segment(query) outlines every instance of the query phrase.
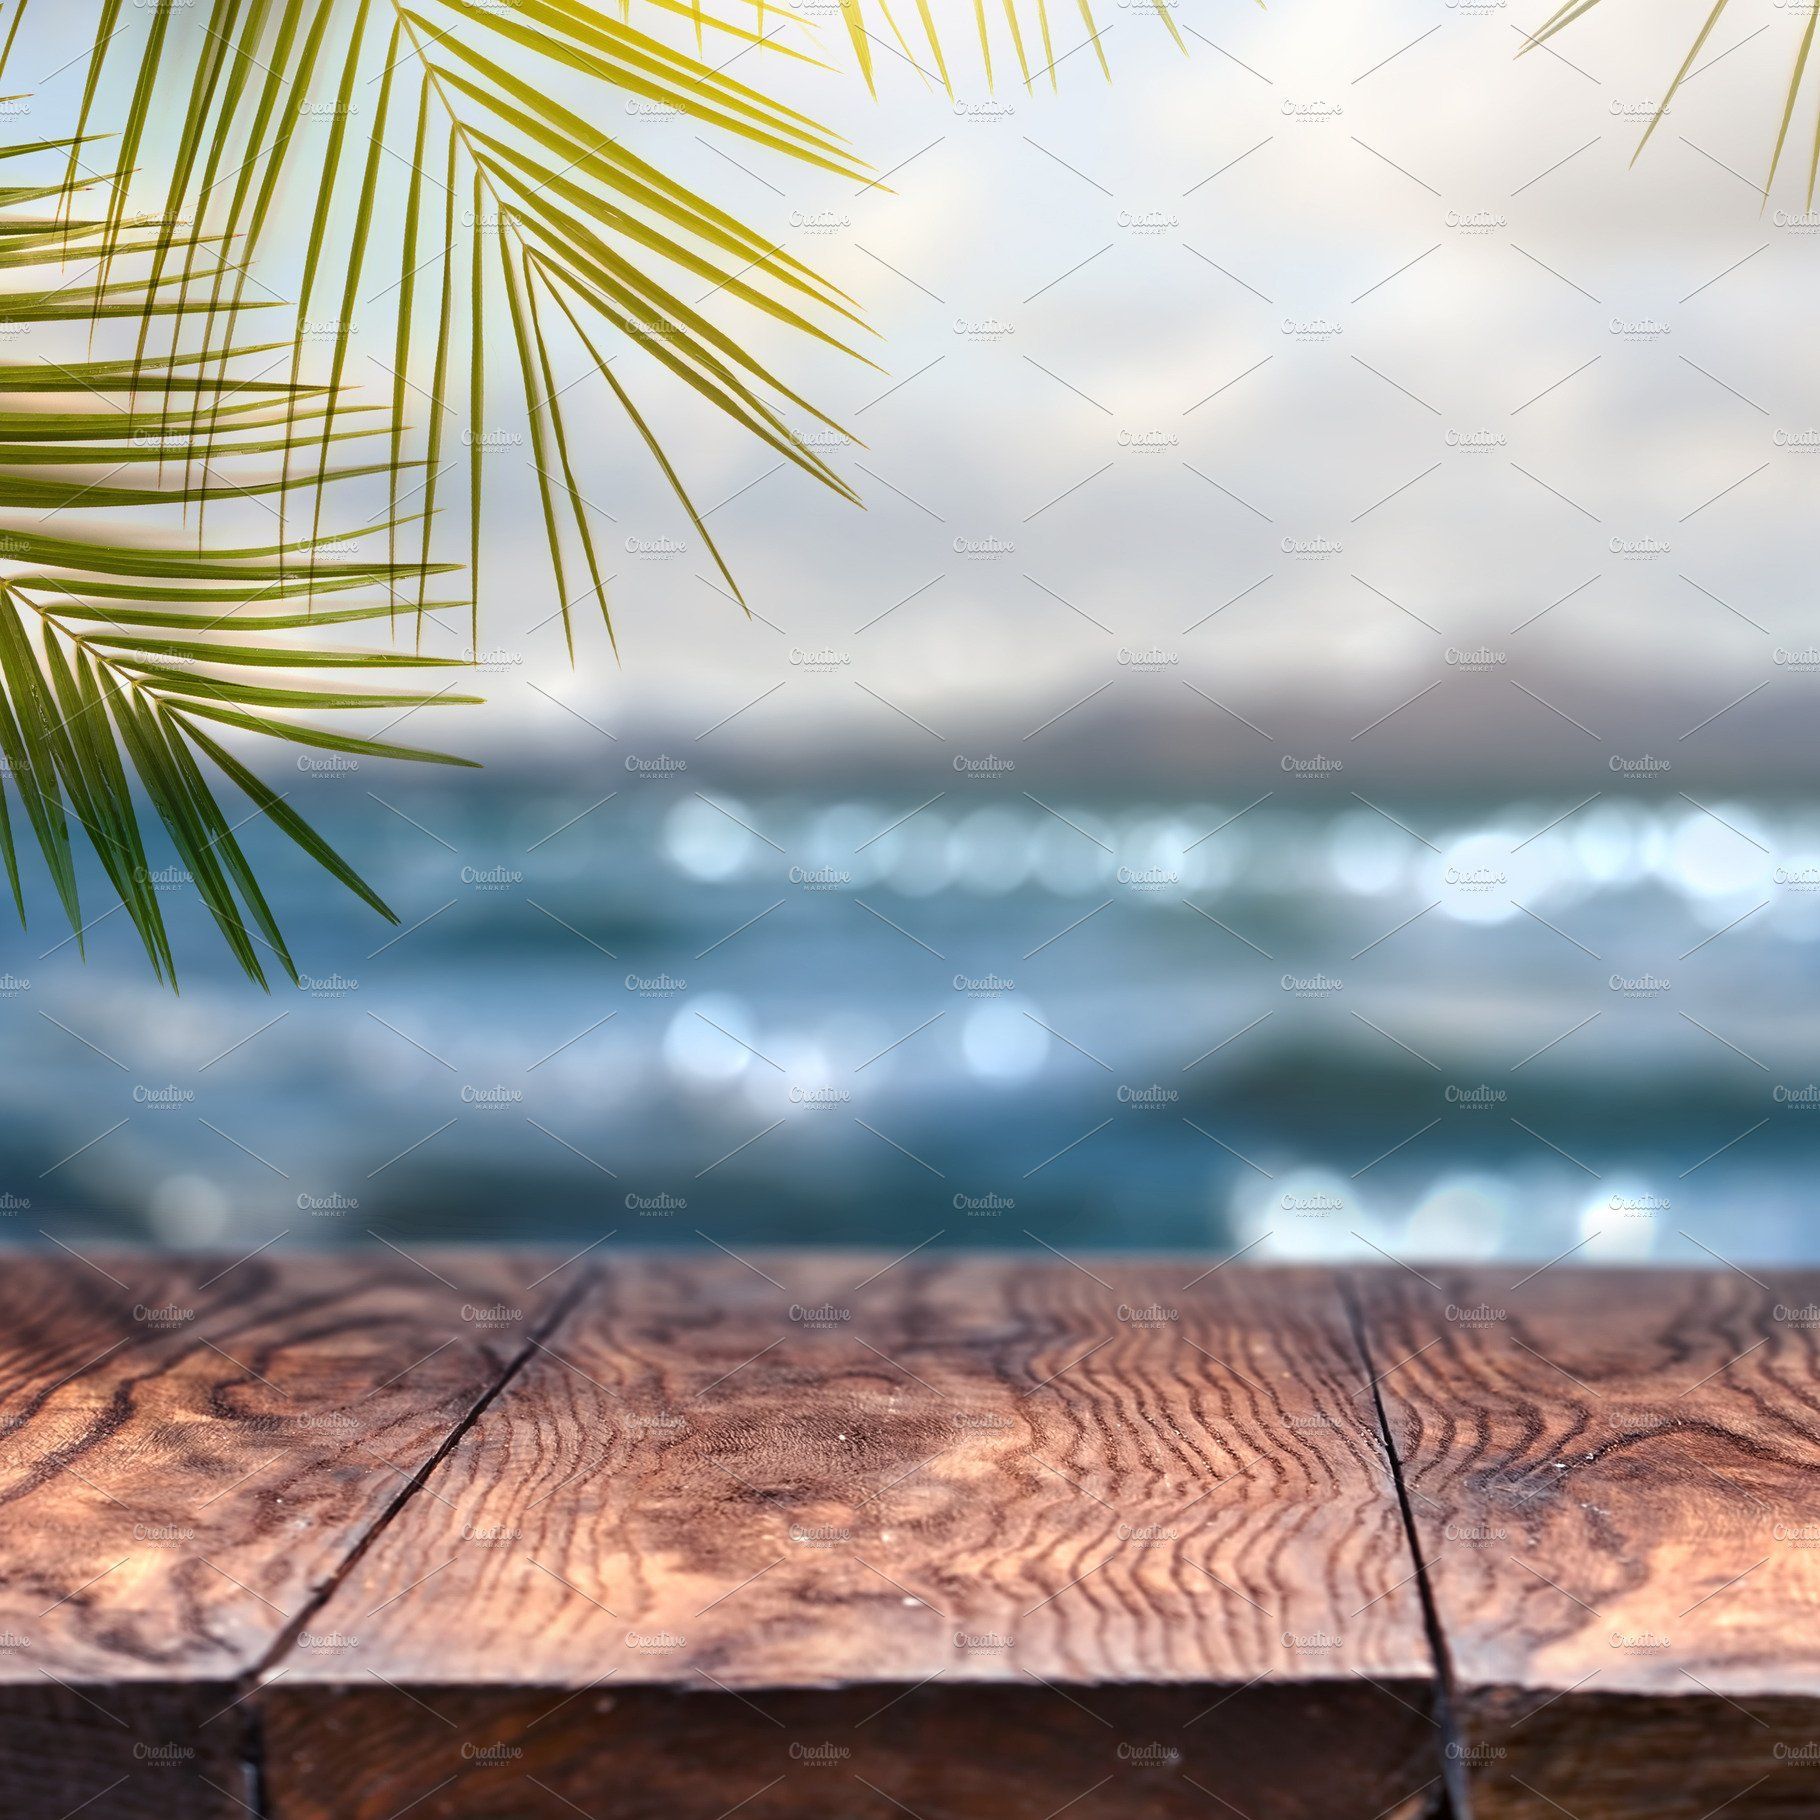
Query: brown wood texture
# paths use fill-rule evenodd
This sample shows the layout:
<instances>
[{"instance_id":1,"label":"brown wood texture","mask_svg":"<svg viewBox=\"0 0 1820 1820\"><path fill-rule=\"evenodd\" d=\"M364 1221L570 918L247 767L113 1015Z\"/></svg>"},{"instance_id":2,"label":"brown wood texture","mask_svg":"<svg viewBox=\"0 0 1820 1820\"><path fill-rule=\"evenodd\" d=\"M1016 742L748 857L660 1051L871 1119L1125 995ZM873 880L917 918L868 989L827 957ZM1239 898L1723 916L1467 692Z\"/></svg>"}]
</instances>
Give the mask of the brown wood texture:
<instances>
[{"instance_id":1,"label":"brown wood texture","mask_svg":"<svg viewBox=\"0 0 1820 1820\"><path fill-rule=\"evenodd\" d=\"M25 1820L226 1820L694 1816L1083 1820L1237 1812L1251 1820L1413 1820L1445 1811L1479 1820L1786 1820L1820 1810L1820 1278L1713 1272L1286 1271L1081 1259L648 1256L568 1267L508 1253L11 1260L0 1274L0 1814Z\"/></svg>"},{"instance_id":2,"label":"brown wood texture","mask_svg":"<svg viewBox=\"0 0 1820 1820\"><path fill-rule=\"evenodd\" d=\"M95 1820L234 1815L256 1803L254 1679L270 1658L309 1639L293 1634L354 1552L523 1352L572 1276L529 1284L555 1261L427 1254L420 1263L383 1249L352 1258L258 1255L244 1261L120 1256L13 1256L0 1271L0 1801L7 1820L58 1820L79 1807Z\"/></svg>"},{"instance_id":3,"label":"brown wood texture","mask_svg":"<svg viewBox=\"0 0 1820 1820\"><path fill-rule=\"evenodd\" d=\"M613 1263L340 1583L317 1620L343 1652L287 1655L262 1697L268 1811L279 1820L582 1814L601 1820L663 1815L1009 1817L1239 1814L1350 1820L1429 1811L1443 1762L1418 1588L1377 1413L1338 1283L1330 1273L1101 1262L786 1255Z\"/></svg>"},{"instance_id":4,"label":"brown wood texture","mask_svg":"<svg viewBox=\"0 0 1820 1820\"><path fill-rule=\"evenodd\" d=\"M1671 1820L1820 1814L1820 1276L1763 1279L1743 1272L1608 1272L1512 1268L1468 1274L1381 1272L1359 1280L1363 1325L1451 1667L1455 1760L1468 1771L1476 1820L1599 1820L1646 1815Z\"/></svg>"}]
</instances>

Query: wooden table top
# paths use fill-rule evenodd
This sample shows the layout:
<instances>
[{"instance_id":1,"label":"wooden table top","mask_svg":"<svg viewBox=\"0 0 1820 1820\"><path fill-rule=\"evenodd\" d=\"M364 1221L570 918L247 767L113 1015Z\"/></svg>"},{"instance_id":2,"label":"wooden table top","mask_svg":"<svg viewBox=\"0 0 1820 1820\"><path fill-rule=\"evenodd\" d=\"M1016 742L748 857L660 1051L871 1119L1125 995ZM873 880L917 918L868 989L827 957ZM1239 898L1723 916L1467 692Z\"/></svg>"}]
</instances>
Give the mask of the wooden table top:
<instances>
[{"instance_id":1,"label":"wooden table top","mask_svg":"<svg viewBox=\"0 0 1820 1820\"><path fill-rule=\"evenodd\" d=\"M1431 1266L1346 1271L1084 1254L625 1253L574 1258L492 1250L196 1257L12 1254L0 1283L0 1813L21 1820L303 1820L702 1819L1039 1820L1239 1814L1246 1820L1814 1816L1820 1803L1820 1276Z\"/></svg>"}]
</instances>

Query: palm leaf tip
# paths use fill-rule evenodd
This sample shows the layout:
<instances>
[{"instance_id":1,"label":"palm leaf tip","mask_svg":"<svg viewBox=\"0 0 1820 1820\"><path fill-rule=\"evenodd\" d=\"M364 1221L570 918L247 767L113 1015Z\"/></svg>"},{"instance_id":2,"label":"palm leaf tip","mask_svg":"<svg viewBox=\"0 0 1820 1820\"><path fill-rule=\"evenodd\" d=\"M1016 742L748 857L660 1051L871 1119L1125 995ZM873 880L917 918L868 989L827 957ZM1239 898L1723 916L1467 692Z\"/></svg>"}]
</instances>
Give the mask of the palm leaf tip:
<instances>
[{"instance_id":1,"label":"palm leaf tip","mask_svg":"<svg viewBox=\"0 0 1820 1820\"><path fill-rule=\"evenodd\" d=\"M1794 116L1807 77L1819 16L1813 6L1802 6L1805 19L1794 49L1792 69L1780 101L1765 180L1759 188L1766 210L1786 149ZM1692 42L1649 119L1629 162L1635 164L1685 84L1700 71L1695 66L1725 13L1730 0L1714 0ZM1590 14L1600 0L1565 0L1542 24L1526 35L1517 55L1548 45L1549 41ZM1820 121L1817 117L1806 183L1805 206L1811 210L1820 173ZM1730 53L1720 50L1708 63Z\"/></svg>"}]
</instances>

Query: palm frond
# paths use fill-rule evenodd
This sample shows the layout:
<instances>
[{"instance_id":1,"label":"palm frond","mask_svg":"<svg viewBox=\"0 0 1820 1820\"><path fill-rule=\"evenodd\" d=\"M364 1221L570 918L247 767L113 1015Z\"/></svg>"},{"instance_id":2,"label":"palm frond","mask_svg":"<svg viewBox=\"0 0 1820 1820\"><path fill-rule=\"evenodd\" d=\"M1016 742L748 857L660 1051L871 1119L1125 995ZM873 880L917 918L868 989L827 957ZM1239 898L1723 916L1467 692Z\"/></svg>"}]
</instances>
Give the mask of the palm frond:
<instances>
[{"instance_id":1,"label":"palm frond","mask_svg":"<svg viewBox=\"0 0 1820 1820\"><path fill-rule=\"evenodd\" d=\"M448 664L388 649L325 644L321 628L390 620L400 584L417 585L418 563L326 551L320 538L231 546L147 527L186 510L280 497L298 480L272 468L301 432L321 436L323 459L307 478L320 494L358 477L393 473L391 461L344 456L344 447L385 434L356 416L335 430L335 390L270 376L288 362L290 342L260 345L238 339L229 316L214 356L45 352L0 362L0 765L0 853L21 920L27 902L11 800L41 856L76 942L104 915L85 906L80 848L89 847L160 977L174 978L174 960L141 811L151 812L240 966L263 985L269 956L294 980L298 976L284 937L236 835L243 820L265 819L382 915L397 920L372 887L222 741L223 730L356 755L466 762L333 728L319 717L341 710L386 709L396 718L431 703L476 699L443 689L379 687L346 681L348 673ZM0 214L0 243L12 256L12 289L0 293L0 324L10 328L194 310L158 273L120 274L168 260L176 232L120 234L111 220L73 220L80 180L43 186L53 212ZM229 813L216 791L223 779L251 806ZM132 509L131 528L109 527L106 513ZM315 609L316 596L346 601Z\"/></svg>"},{"instance_id":2,"label":"palm frond","mask_svg":"<svg viewBox=\"0 0 1820 1820\"><path fill-rule=\"evenodd\" d=\"M685 117L712 136L864 185L868 169L842 138L736 71L746 54L818 65L815 25L756 0L643 0L641 5L555 0L212 0L201 30L169 32L131 20L118 0L102 0L76 135L94 134L115 67L130 77L113 171L92 171L72 147L69 174L101 178L110 199L102 246L131 244L125 176L148 150L147 121L173 121L168 208L190 225L153 271L186 298L206 290L200 350L214 358L222 313L245 301L282 223L303 252L297 311L333 324L329 408L293 428L290 467L307 474L322 465L344 382L372 379L389 399L394 510L406 503L405 458L419 459L426 557L453 489L465 490L470 568L484 556L477 528L488 476L478 435L460 463L449 446L462 401L473 433L499 379L517 392L571 652L570 607L594 598L613 637L591 516L571 459L570 411L589 403L589 388L558 385L552 336L588 354L596 385L634 424L737 600L740 588L634 394L625 352L684 385L802 473L852 500L856 492L791 420L833 423L761 357L741 314L863 359L868 330L853 299L774 239L633 151L599 123L627 100ZM977 35L990 79L995 35L1007 34L1023 81L1050 78L1073 50L1105 58L1089 0L1065 0L1066 42L1046 0L960 0L963 26ZM913 51L884 0L839 0L853 56L870 84L879 43L947 84L949 59L930 0L916 0L921 39ZM352 372L348 332L356 309L385 358ZM279 200L302 187L312 197L300 236ZM205 288L196 271L211 244L235 248ZM1172 34L1171 0L1152 0ZM140 349L154 345L148 311Z\"/></svg>"},{"instance_id":3,"label":"palm frond","mask_svg":"<svg viewBox=\"0 0 1820 1820\"><path fill-rule=\"evenodd\" d=\"M322 716L384 706L399 715L465 696L347 682L345 673L440 660L318 641L323 630L410 617L421 648L432 577L465 565L471 614L482 599L486 427L507 385L523 415L568 646L572 606L593 599L617 645L570 410L587 393L557 372L564 345L644 443L737 600L740 589L635 392L634 364L679 382L781 459L849 500L858 495L794 422L838 427L760 352L755 325L864 360L865 323L855 299L766 234L601 129L611 99L682 115L715 138L864 186L876 181L841 137L731 69L747 53L816 65L813 28L761 0L618 0L199 0L195 10L86 0L94 32L68 134L0 150L55 167L0 190L0 319L90 335L86 354L0 362L0 764L0 853L23 915L13 801L78 937L86 927L78 849L90 846L160 974L171 973L171 944L148 876L139 804L154 811L226 940L252 978L265 980L260 947L296 970L215 790L220 780L383 915L384 902L225 741L249 733L348 753L454 762L432 752L334 731ZM974 0L968 13L990 81L996 34L1007 33L1023 81L1050 77L1075 49L1106 63L1088 0L1059 55L1046 0ZM339 553L324 533L343 485L367 481L388 501L367 523L384 554ZM885 0L839 0L858 66L872 82L875 21L917 63ZM277 531L254 547L222 547L215 526L247 501L272 513ZM946 86L950 65L929 0L915 0L925 53ZM462 566L437 541L457 492L466 492ZM76 529L107 510L133 513L134 533ZM357 361L351 326L358 310L378 349ZM95 335L120 320L126 349L95 353ZM243 332L261 310L284 326L269 340ZM0 37L3 68L26 8L20 0ZM189 527L181 538L142 528L177 511Z\"/></svg>"},{"instance_id":4,"label":"palm frond","mask_svg":"<svg viewBox=\"0 0 1820 1820\"><path fill-rule=\"evenodd\" d=\"M988 87L994 83L994 46L1010 48L1019 81L1028 89L1046 79L1052 88L1058 86L1061 66L1088 49L1102 77L1110 78L1111 68L1104 43L1113 25L1101 23L1089 0L1058 0L1057 17L1052 18L1049 0L973 0L966 25L971 25ZM944 31L930 0L914 0L920 37L905 34L887 0L837 0L854 59L869 89L876 89L874 46L912 66L927 83L938 84L951 99L955 92ZM1182 53L1188 49L1173 15L1174 0L1148 0L1152 11Z\"/></svg>"},{"instance_id":5,"label":"palm frond","mask_svg":"<svg viewBox=\"0 0 1820 1820\"><path fill-rule=\"evenodd\" d=\"M1761 191L1766 208L1784 153L1810 61L1820 11L1811 5L1798 9L1807 15L1795 47L1792 69L1782 101L1774 143ZM1640 156L1683 85L1695 71L1697 61L1727 11L1730 0L1714 0L1642 135L1633 158ZM1566 0L1543 24L1530 34L1518 54L1542 45L1593 11L1600 0ZM1820 177L1820 113L1817 113L1808 158L1805 207L1811 211Z\"/></svg>"},{"instance_id":6,"label":"palm frond","mask_svg":"<svg viewBox=\"0 0 1820 1820\"><path fill-rule=\"evenodd\" d=\"M179 33L125 21L116 0L103 0L75 138L93 136L114 64L132 74L113 171L95 171L72 144L69 181L101 178L109 209L87 236L106 262L143 244L123 200L155 115L174 121L168 211L189 226L154 246L139 343L142 382L155 378L154 350L200 354L205 371L218 371L227 322L261 286L256 273L285 221L282 194L309 186L297 315L332 323L326 398L314 416L298 411L287 424L286 474L321 477L351 382L350 325L357 311L391 357L378 377L390 414L389 476L395 515L422 493L421 561L451 484L452 387L465 389L470 431L477 431L491 382L505 373L519 393L567 628L574 565L588 575L576 598L606 600L589 512L574 471L566 413L578 395L558 385L548 332L579 330L635 348L814 479L851 498L852 489L785 419L790 411L827 421L710 311L752 310L805 336L853 352L863 326L850 298L770 239L631 151L598 126L608 95L674 111L716 133L859 182L867 172L846 144L811 118L618 13L580 0L312 0L214 0L204 30ZM700 25L736 52L755 47L802 60L808 53L732 19L700 14ZM478 566L484 469L481 437L470 433L465 478L469 564ZM596 361L608 397L629 407L630 383ZM178 310L168 336L154 322L170 294L205 308ZM645 0L655 19L698 14L681 0ZM674 466L663 467L697 527L701 526ZM403 205L397 238L374 231ZM704 543L731 586L734 578L703 528Z\"/></svg>"}]
</instances>

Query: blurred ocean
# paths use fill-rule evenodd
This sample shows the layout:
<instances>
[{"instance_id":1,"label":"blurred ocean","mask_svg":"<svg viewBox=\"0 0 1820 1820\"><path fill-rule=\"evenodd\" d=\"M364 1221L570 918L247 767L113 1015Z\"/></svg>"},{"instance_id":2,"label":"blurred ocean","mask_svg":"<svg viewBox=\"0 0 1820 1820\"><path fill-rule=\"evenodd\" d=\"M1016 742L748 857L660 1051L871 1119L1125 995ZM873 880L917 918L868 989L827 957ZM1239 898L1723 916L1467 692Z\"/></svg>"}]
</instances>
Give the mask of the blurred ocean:
<instances>
[{"instance_id":1,"label":"blurred ocean","mask_svg":"<svg viewBox=\"0 0 1820 1820\"><path fill-rule=\"evenodd\" d=\"M469 774L444 787L393 772L336 779L348 812L324 817L401 912L394 931L275 852L268 878L308 974L260 1000L216 957L193 902L177 917L193 952L180 999L152 986L117 917L93 931L91 964L8 933L0 1184L17 1229L196 1244L436 1239L800 1241L1256 1249L1255 1256L1473 1256L1697 1259L1701 1242L1741 1261L1820 1256L1810 1220L1815 1105L1808 1001L1820 970L1820 811L1809 804L1601 800L1557 821L1572 799L1501 803L1325 801L1118 801L961 784L918 813L918 797L747 795L662 766L577 788Z\"/></svg>"}]
</instances>

